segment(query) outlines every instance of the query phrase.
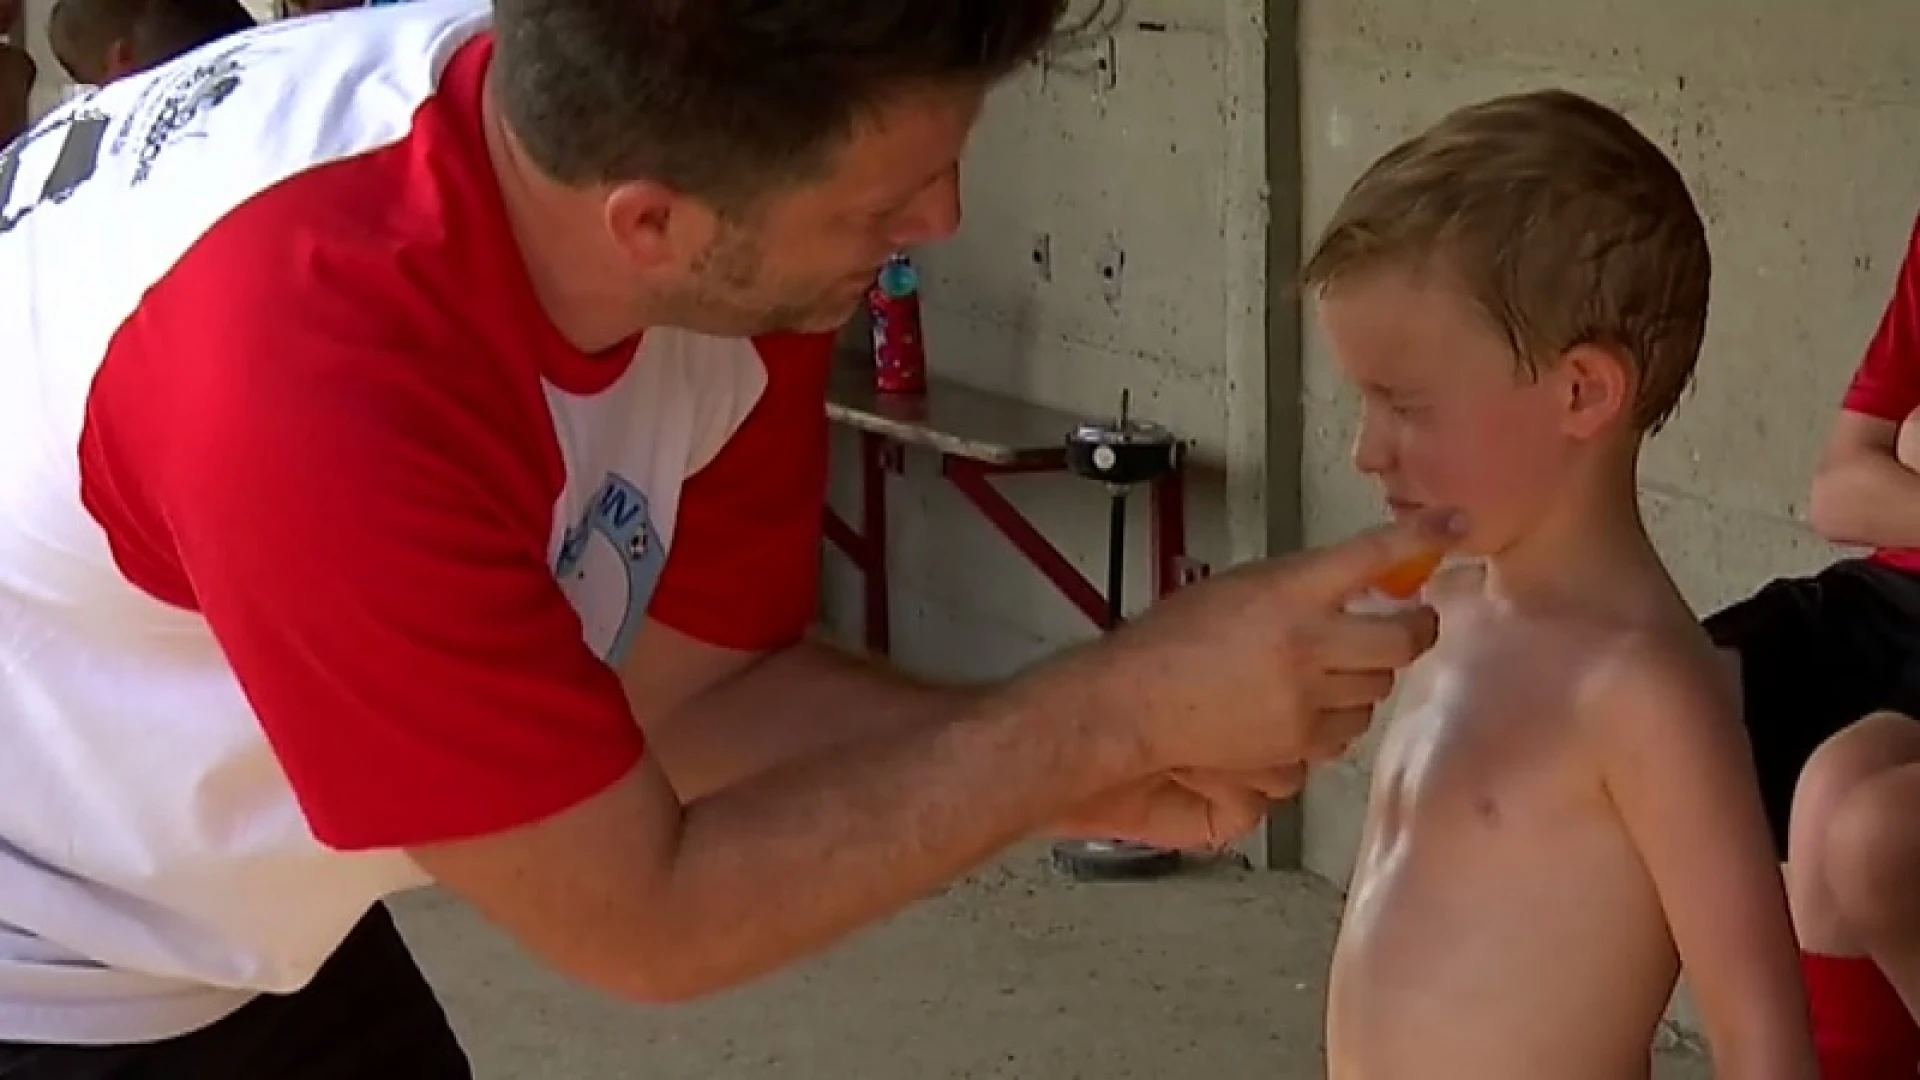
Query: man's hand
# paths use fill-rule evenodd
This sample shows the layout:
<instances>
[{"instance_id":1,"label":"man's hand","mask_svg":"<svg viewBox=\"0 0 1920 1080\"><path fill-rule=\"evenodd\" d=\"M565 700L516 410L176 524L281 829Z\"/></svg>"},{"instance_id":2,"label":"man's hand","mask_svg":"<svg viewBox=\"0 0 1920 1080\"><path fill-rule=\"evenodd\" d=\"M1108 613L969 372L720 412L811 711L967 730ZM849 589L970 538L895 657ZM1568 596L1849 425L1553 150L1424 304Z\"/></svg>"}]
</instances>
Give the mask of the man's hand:
<instances>
[{"instance_id":1,"label":"man's hand","mask_svg":"<svg viewBox=\"0 0 1920 1080\"><path fill-rule=\"evenodd\" d=\"M1339 756L1367 728L1374 706L1391 694L1396 675L1432 645L1438 622L1430 607L1388 615L1349 614L1343 607L1385 571L1411 558L1452 545L1456 529L1450 519L1434 515L1408 524L1376 528L1336 545L1290 557L1245 565L1180 591L1078 658L1075 670L1059 672L1084 686L1082 707L1101 710L1134 722L1155 770L1189 769L1237 772L1326 761Z\"/></svg>"},{"instance_id":2,"label":"man's hand","mask_svg":"<svg viewBox=\"0 0 1920 1080\"><path fill-rule=\"evenodd\" d=\"M1131 841L1165 849L1184 850L1212 850L1225 847L1258 827L1272 801L1293 796L1305 781L1305 768L1291 765L1251 774L1180 770L1128 784L1090 800L1052 830L1063 836L1083 836Z\"/></svg>"},{"instance_id":3,"label":"man's hand","mask_svg":"<svg viewBox=\"0 0 1920 1080\"><path fill-rule=\"evenodd\" d=\"M1106 671L1108 677L1129 681L1144 675L1154 682L1132 682L1157 718L1204 716L1252 721L1254 739L1278 739L1263 756L1236 757L1240 750L1169 751L1170 770L1132 782L1084 803L1059 826L1062 833L1129 840L1167 848L1217 848L1256 828L1272 801L1294 795L1305 782L1305 764L1335 758L1365 729L1374 706L1391 692L1396 672L1430 646L1438 626L1428 609L1384 617L1347 614L1345 604L1389 569L1424 551L1443 550L1451 543L1454 523L1434 518L1406 528L1382 528L1326 550L1242 569L1193 591L1193 611L1182 611L1185 596L1163 603L1137 624L1152 653L1175 650L1177 667L1157 669L1151 660ZM1204 734L1204 725L1187 723L1180 735Z\"/></svg>"}]
</instances>

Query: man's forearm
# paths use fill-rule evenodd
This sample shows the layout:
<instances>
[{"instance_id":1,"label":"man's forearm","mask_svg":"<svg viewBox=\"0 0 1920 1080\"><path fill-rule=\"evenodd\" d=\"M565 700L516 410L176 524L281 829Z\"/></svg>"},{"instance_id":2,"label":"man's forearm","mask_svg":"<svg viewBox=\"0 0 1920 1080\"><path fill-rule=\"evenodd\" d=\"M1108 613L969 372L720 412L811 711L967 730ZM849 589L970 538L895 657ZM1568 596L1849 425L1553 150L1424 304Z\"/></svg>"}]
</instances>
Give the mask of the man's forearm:
<instances>
[{"instance_id":1,"label":"man's forearm","mask_svg":"<svg viewBox=\"0 0 1920 1080\"><path fill-rule=\"evenodd\" d=\"M778 765L862 738L954 719L974 701L978 690L916 678L823 642L809 640L765 658L682 706L651 738L678 793L688 803Z\"/></svg>"},{"instance_id":2,"label":"man's forearm","mask_svg":"<svg viewBox=\"0 0 1920 1080\"><path fill-rule=\"evenodd\" d=\"M1920 547L1920 475L1886 454L1856 454L1826 467L1816 476L1810 502L1810 522L1823 537L1835 543L1855 546L1900 548Z\"/></svg>"},{"instance_id":3,"label":"man's forearm","mask_svg":"<svg viewBox=\"0 0 1920 1080\"><path fill-rule=\"evenodd\" d=\"M1108 715L1069 708L1068 695L1085 698L1091 680L1041 676L979 697L947 724L914 725L845 742L835 752L790 761L687 806L665 883L646 904L652 915L631 946L640 955L671 949L673 970L649 988L651 996L680 1000L771 971L926 895L1095 793L1146 773L1148 752Z\"/></svg>"}]
</instances>

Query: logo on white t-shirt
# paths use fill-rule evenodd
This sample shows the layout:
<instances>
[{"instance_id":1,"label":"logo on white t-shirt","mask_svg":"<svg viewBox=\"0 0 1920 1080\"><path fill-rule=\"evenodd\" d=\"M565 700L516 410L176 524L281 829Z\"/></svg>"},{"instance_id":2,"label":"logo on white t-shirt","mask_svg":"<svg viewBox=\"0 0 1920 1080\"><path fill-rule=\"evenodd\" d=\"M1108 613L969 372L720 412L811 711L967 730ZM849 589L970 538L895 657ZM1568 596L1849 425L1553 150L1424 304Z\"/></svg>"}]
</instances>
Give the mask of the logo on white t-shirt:
<instances>
[{"instance_id":1,"label":"logo on white t-shirt","mask_svg":"<svg viewBox=\"0 0 1920 1080\"><path fill-rule=\"evenodd\" d=\"M610 472L578 521L567 529L556 560L555 573L581 613L585 640L604 661L615 665L624 658L648 606L667 554L652 518L646 494L623 477Z\"/></svg>"},{"instance_id":2,"label":"logo on white t-shirt","mask_svg":"<svg viewBox=\"0 0 1920 1080\"><path fill-rule=\"evenodd\" d=\"M203 132L205 115L226 100L240 86L242 66L235 57L243 46L234 46L190 67L174 78L158 81L153 85L160 90L159 100L141 136L135 166L129 181L129 186L138 186L150 176L155 161L167 147L184 138L195 137ZM130 124L116 140L116 149L130 128Z\"/></svg>"}]
</instances>

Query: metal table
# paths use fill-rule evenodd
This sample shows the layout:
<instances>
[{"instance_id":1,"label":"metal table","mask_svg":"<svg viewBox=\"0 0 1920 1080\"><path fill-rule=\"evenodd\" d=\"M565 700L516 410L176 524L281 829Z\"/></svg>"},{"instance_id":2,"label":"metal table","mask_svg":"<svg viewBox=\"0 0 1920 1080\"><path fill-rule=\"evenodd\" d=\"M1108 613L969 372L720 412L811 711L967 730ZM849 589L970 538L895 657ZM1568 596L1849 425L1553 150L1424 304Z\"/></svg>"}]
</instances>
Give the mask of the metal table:
<instances>
[{"instance_id":1,"label":"metal table","mask_svg":"<svg viewBox=\"0 0 1920 1080\"><path fill-rule=\"evenodd\" d=\"M886 655L891 645L887 535L887 473L900 473L906 448L914 447L939 455L941 475L1095 626L1107 625L1108 599L991 481L1001 475L1065 472L1065 439L1082 417L934 377L923 396L895 396L876 392L870 367L844 366L835 372L826 407L829 420L859 432L860 503L857 526L828 507L825 523L826 538L849 558L862 575L865 644L873 652ZM1184 453L1181 465L1149 485L1154 596L1162 596L1206 574L1208 568L1187 556Z\"/></svg>"}]
</instances>

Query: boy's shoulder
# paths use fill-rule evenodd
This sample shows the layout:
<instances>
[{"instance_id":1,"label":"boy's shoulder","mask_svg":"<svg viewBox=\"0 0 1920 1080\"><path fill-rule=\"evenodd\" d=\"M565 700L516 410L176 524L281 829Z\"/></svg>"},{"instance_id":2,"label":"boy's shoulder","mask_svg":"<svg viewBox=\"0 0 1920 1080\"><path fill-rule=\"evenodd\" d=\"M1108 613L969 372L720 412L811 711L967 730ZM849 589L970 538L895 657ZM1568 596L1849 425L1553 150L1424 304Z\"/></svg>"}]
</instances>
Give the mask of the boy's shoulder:
<instances>
[{"instance_id":1,"label":"boy's shoulder","mask_svg":"<svg viewBox=\"0 0 1920 1080\"><path fill-rule=\"evenodd\" d=\"M1679 597L1655 591L1640 602L1609 612L1586 609L1565 609L1527 619L1527 646L1539 653L1544 669L1565 680L1570 717L1578 722L1617 726L1620 716L1661 716L1678 714L1711 718L1738 705L1737 679L1710 637ZM1480 564L1468 562L1443 568L1429 583L1425 596L1441 611L1443 628L1451 615L1459 616L1457 624L1469 637L1478 634L1487 573Z\"/></svg>"},{"instance_id":2,"label":"boy's shoulder","mask_svg":"<svg viewBox=\"0 0 1920 1080\"><path fill-rule=\"evenodd\" d=\"M1575 718L1599 748L1671 741L1681 728L1730 723L1737 718L1738 694L1733 674L1704 630L1695 621L1677 619L1655 623L1595 630L1596 649L1580 673L1573 697Z\"/></svg>"}]
</instances>

